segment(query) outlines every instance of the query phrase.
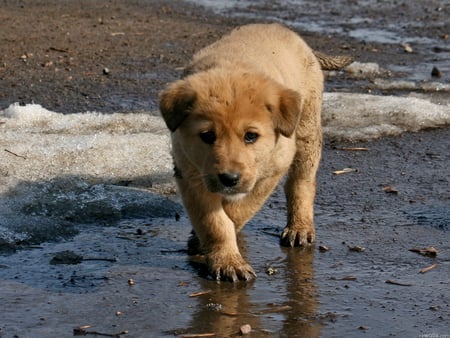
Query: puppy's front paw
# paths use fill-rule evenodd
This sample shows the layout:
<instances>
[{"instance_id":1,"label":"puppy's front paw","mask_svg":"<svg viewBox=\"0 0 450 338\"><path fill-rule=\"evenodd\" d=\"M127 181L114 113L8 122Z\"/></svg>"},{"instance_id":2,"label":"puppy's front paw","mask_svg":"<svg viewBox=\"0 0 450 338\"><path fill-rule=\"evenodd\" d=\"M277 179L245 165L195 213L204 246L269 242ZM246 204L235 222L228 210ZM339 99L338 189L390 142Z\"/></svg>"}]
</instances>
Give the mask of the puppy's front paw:
<instances>
[{"instance_id":1,"label":"puppy's front paw","mask_svg":"<svg viewBox=\"0 0 450 338\"><path fill-rule=\"evenodd\" d=\"M314 226L308 227L296 228L287 226L283 231L281 235L280 240L281 245L291 247L301 247L301 246L305 247L312 244L315 239L315 233Z\"/></svg>"},{"instance_id":2,"label":"puppy's front paw","mask_svg":"<svg viewBox=\"0 0 450 338\"><path fill-rule=\"evenodd\" d=\"M256 274L250 265L244 260L240 254L228 254L219 252L217 253L211 253L206 256L206 261L209 270L212 276L217 280L227 280L232 282L236 282L240 280L249 281L256 277Z\"/></svg>"}]
</instances>

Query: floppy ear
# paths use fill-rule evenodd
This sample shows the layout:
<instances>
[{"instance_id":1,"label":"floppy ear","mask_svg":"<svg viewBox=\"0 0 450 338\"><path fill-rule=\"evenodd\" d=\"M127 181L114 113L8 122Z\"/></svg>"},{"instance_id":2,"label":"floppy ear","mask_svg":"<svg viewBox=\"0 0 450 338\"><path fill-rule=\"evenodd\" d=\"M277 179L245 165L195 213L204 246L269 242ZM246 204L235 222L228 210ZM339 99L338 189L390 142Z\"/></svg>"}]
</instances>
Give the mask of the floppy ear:
<instances>
[{"instance_id":1,"label":"floppy ear","mask_svg":"<svg viewBox=\"0 0 450 338\"><path fill-rule=\"evenodd\" d=\"M272 117L274 124L276 132L281 134L286 137L290 137L296 129L298 122L300 118L301 110L301 101L300 97L298 93L292 90L288 89L281 89L279 94L279 98L278 107L270 107L269 109L272 113Z\"/></svg>"},{"instance_id":2,"label":"floppy ear","mask_svg":"<svg viewBox=\"0 0 450 338\"><path fill-rule=\"evenodd\" d=\"M181 124L188 115L196 99L197 95L196 91L184 80L180 80L170 85L160 95L160 110L168 128L173 133Z\"/></svg>"}]
</instances>

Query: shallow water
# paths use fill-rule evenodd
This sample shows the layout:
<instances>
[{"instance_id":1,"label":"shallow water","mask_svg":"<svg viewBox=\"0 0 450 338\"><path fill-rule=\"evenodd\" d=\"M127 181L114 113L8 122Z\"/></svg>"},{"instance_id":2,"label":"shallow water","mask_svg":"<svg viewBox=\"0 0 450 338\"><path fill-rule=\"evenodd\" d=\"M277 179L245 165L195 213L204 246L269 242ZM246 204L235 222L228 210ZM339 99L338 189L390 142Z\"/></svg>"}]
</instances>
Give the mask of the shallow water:
<instances>
[{"instance_id":1,"label":"shallow water","mask_svg":"<svg viewBox=\"0 0 450 338\"><path fill-rule=\"evenodd\" d=\"M437 228L443 230L450 230L450 207L446 204L436 205L431 205L420 208L412 208L406 211L409 216L416 222L420 225L429 227L429 226Z\"/></svg>"}]
</instances>

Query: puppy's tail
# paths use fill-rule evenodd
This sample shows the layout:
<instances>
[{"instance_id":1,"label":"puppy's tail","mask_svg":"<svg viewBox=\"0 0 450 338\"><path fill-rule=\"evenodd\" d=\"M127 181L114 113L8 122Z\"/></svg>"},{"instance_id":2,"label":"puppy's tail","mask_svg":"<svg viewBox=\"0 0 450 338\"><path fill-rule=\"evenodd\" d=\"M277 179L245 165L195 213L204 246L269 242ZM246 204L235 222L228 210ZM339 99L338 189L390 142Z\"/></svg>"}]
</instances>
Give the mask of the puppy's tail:
<instances>
[{"instance_id":1,"label":"puppy's tail","mask_svg":"<svg viewBox=\"0 0 450 338\"><path fill-rule=\"evenodd\" d=\"M319 62L319 63L323 71L324 70L337 70L342 68L348 65L353 62L353 57L344 55L338 56L332 56L316 51L312 51Z\"/></svg>"}]
</instances>

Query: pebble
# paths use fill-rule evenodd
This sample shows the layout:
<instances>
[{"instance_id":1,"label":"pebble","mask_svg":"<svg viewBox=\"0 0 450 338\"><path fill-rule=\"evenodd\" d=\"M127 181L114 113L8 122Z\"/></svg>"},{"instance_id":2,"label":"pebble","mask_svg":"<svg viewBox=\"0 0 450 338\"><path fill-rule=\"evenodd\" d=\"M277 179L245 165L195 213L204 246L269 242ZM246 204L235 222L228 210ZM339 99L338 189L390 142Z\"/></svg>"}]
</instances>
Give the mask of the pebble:
<instances>
[{"instance_id":1,"label":"pebble","mask_svg":"<svg viewBox=\"0 0 450 338\"><path fill-rule=\"evenodd\" d=\"M269 275L273 275L278 273L278 270L275 268L271 267L267 267L266 272Z\"/></svg>"},{"instance_id":2,"label":"pebble","mask_svg":"<svg viewBox=\"0 0 450 338\"><path fill-rule=\"evenodd\" d=\"M414 52L413 51L413 49L409 44L405 43L403 44L402 45L402 46L405 52L410 53Z\"/></svg>"},{"instance_id":3,"label":"pebble","mask_svg":"<svg viewBox=\"0 0 450 338\"><path fill-rule=\"evenodd\" d=\"M240 327L240 331L241 335L245 335L249 334L252 330L251 326L249 324L245 324Z\"/></svg>"},{"instance_id":4,"label":"pebble","mask_svg":"<svg viewBox=\"0 0 450 338\"><path fill-rule=\"evenodd\" d=\"M358 246L352 246L354 247L349 247L349 250L353 252L364 252L366 249L364 247Z\"/></svg>"},{"instance_id":5,"label":"pebble","mask_svg":"<svg viewBox=\"0 0 450 338\"><path fill-rule=\"evenodd\" d=\"M326 252L330 250L329 247L322 245L319 246L319 251L322 252Z\"/></svg>"},{"instance_id":6,"label":"pebble","mask_svg":"<svg viewBox=\"0 0 450 338\"><path fill-rule=\"evenodd\" d=\"M432 77L436 77L440 78L442 75L441 71L435 66L432 68L431 75Z\"/></svg>"}]
</instances>

